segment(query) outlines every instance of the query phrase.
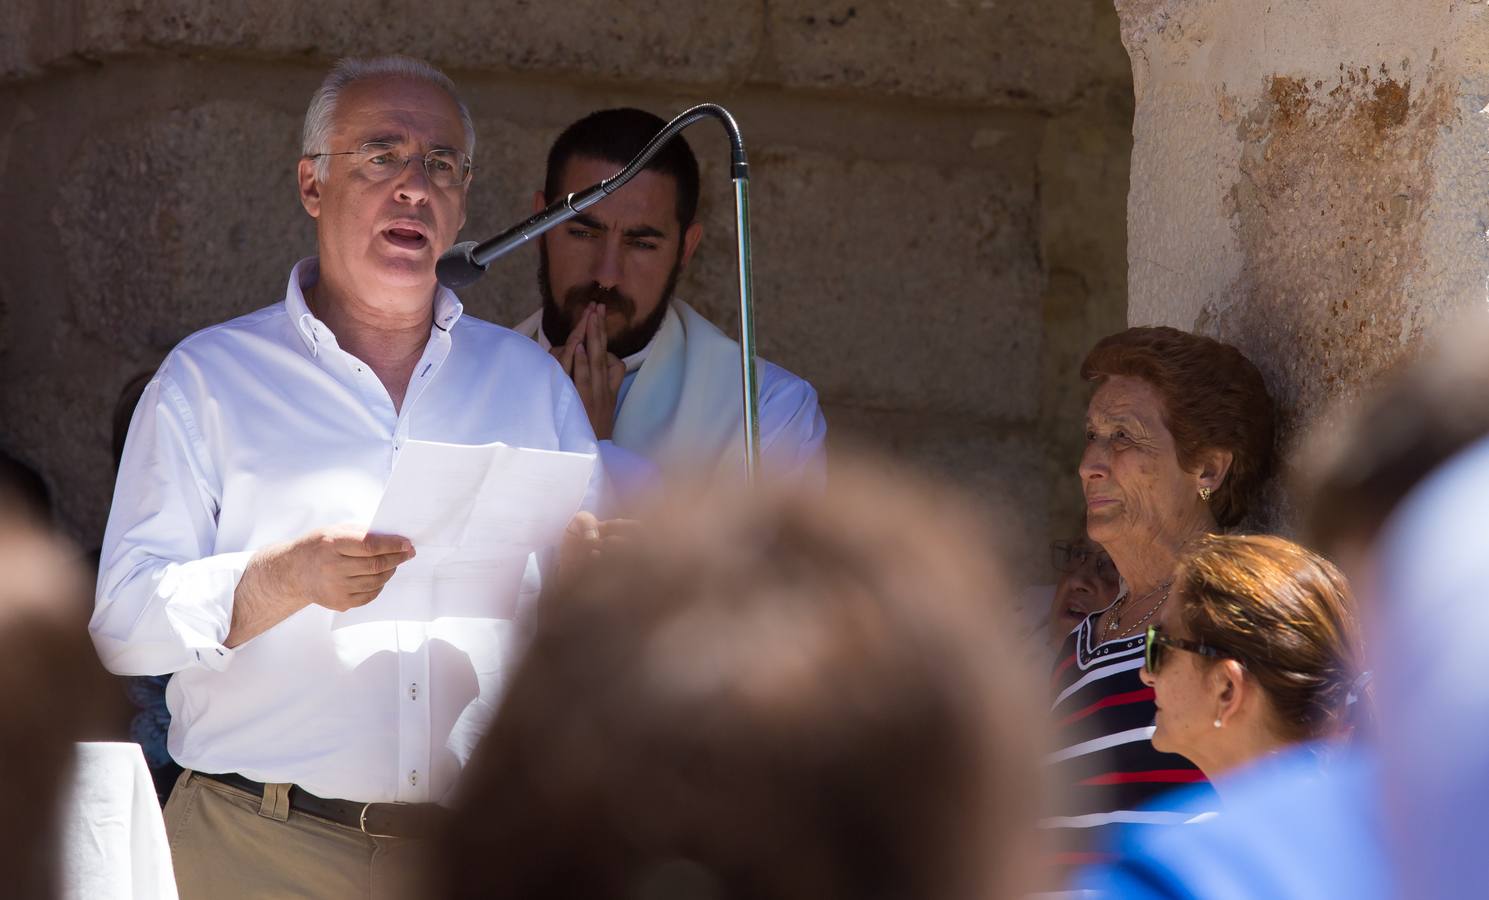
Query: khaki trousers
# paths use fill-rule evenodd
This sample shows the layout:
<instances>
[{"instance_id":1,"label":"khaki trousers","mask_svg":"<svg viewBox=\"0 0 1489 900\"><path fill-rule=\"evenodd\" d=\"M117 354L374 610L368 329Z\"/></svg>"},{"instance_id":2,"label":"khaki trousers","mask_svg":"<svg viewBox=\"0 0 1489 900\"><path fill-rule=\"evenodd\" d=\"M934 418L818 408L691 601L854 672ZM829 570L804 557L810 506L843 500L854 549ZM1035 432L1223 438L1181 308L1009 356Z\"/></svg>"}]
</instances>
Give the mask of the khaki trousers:
<instances>
[{"instance_id":1,"label":"khaki trousers","mask_svg":"<svg viewBox=\"0 0 1489 900\"><path fill-rule=\"evenodd\" d=\"M187 769L178 780L164 812L180 900L250 900L286 898L401 900L424 896L426 842L395 838L372 838L352 828L289 809L287 785L267 785L263 797L202 777Z\"/></svg>"}]
</instances>

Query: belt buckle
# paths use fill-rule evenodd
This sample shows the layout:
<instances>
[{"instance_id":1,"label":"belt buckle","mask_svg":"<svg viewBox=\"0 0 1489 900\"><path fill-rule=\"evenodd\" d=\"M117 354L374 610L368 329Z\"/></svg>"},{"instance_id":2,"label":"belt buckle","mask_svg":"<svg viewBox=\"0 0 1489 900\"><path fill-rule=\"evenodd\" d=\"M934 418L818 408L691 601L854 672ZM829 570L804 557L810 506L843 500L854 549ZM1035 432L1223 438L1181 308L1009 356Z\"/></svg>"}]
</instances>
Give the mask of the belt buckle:
<instances>
[{"instance_id":1,"label":"belt buckle","mask_svg":"<svg viewBox=\"0 0 1489 900\"><path fill-rule=\"evenodd\" d=\"M368 810L375 802L368 802L363 805L359 817L359 823L360 829L364 835L375 838L395 838L399 835L375 833L368 830L366 821Z\"/></svg>"}]
</instances>

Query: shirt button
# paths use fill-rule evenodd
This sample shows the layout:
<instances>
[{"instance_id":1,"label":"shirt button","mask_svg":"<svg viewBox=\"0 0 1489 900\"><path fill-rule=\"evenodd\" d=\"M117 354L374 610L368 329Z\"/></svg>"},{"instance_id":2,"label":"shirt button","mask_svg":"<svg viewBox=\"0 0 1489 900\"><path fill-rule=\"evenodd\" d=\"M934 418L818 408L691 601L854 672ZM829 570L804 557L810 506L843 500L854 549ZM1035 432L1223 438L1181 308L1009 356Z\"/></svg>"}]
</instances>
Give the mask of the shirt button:
<instances>
[{"instance_id":1,"label":"shirt button","mask_svg":"<svg viewBox=\"0 0 1489 900\"><path fill-rule=\"evenodd\" d=\"M409 775L409 782L411 786L416 786L418 782L418 774L417 770L412 770Z\"/></svg>"},{"instance_id":2,"label":"shirt button","mask_svg":"<svg viewBox=\"0 0 1489 900\"><path fill-rule=\"evenodd\" d=\"M417 700L418 690L417 683L411 683L409 689L409 695L411 700Z\"/></svg>"}]
</instances>

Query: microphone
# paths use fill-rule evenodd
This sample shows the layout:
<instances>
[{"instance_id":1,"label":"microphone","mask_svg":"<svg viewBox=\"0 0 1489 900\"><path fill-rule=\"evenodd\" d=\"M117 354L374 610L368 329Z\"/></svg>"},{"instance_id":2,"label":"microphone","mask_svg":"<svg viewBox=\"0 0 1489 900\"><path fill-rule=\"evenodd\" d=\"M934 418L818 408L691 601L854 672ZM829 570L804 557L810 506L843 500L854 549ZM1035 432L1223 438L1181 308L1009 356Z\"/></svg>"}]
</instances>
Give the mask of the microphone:
<instances>
[{"instance_id":1,"label":"microphone","mask_svg":"<svg viewBox=\"0 0 1489 900\"><path fill-rule=\"evenodd\" d=\"M578 192L567 195L520 223L484 242L467 241L456 244L442 254L436 266L436 275L439 282L452 290L468 286L480 278L490 263L573 217L602 199L622 183L610 184L617 180L617 176Z\"/></svg>"},{"instance_id":2,"label":"microphone","mask_svg":"<svg viewBox=\"0 0 1489 900\"><path fill-rule=\"evenodd\" d=\"M466 241L454 245L441 256L436 265L436 275L439 283L453 290L465 287L475 282L484 274L485 268L475 263L471 252L478 244L474 241Z\"/></svg>"}]
</instances>

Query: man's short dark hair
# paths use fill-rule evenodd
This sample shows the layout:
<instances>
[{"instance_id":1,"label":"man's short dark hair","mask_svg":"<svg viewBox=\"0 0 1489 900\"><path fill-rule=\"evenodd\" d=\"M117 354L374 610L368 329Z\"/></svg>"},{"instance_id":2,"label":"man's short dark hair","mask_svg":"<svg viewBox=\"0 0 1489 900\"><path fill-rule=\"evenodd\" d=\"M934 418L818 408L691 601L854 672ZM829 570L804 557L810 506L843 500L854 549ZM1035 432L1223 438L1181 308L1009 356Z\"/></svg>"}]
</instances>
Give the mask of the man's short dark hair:
<instances>
[{"instance_id":1,"label":"man's short dark hair","mask_svg":"<svg viewBox=\"0 0 1489 900\"><path fill-rule=\"evenodd\" d=\"M588 157L614 163L618 169L630 162L667 123L656 115L636 108L615 108L591 113L568 127L553 144L548 156L544 192L549 203L557 199L564 167L571 158ZM696 217L699 192L699 172L696 158L685 140L679 135L668 141L650 161L646 169L671 176L677 185L676 214L679 225L685 229Z\"/></svg>"}]
</instances>

